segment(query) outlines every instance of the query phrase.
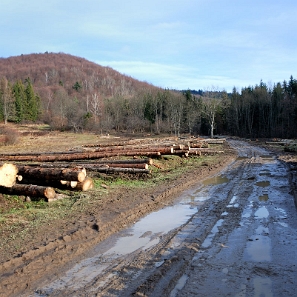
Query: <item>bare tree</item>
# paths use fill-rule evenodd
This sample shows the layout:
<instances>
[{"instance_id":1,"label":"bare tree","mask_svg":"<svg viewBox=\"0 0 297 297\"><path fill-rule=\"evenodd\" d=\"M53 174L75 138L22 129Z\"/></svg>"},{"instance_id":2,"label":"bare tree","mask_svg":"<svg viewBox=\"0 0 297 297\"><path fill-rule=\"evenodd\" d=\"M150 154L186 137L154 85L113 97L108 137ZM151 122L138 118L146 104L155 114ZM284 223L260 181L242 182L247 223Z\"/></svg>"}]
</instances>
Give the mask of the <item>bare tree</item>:
<instances>
[{"instance_id":1,"label":"bare tree","mask_svg":"<svg viewBox=\"0 0 297 297\"><path fill-rule=\"evenodd\" d=\"M15 112L14 95L13 97L12 89L8 82L8 81L4 76L1 80L0 85L0 102L2 106L2 111L3 115L4 123L7 124L9 118L13 116Z\"/></svg>"},{"instance_id":2,"label":"bare tree","mask_svg":"<svg viewBox=\"0 0 297 297\"><path fill-rule=\"evenodd\" d=\"M210 91L204 92L204 95L202 105L202 113L205 118L210 126L210 136L212 139L214 135L215 123L215 117L219 107L221 103L220 92L216 91L217 90L214 90Z\"/></svg>"},{"instance_id":3,"label":"bare tree","mask_svg":"<svg viewBox=\"0 0 297 297\"><path fill-rule=\"evenodd\" d=\"M101 97L98 93L93 93L90 102L90 111L93 115L94 117L94 121L96 125L98 122L98 120L102 113L102 105L103 105Z\"/></svg>"},{"instance_id":4,"label":"bare tree","mask_svg":"<svg viewBox=\"0 0 297 297\"><path fill-rule=\"evenodd\" d=\"M169 103L168 110L170 124L171 128L173 128L175 136L180 136L182 120L184 107L184 98L182 94L177 95L175 94L171 94L173 95L170 99L168 103Z\"/></svg>"}]
</instances>

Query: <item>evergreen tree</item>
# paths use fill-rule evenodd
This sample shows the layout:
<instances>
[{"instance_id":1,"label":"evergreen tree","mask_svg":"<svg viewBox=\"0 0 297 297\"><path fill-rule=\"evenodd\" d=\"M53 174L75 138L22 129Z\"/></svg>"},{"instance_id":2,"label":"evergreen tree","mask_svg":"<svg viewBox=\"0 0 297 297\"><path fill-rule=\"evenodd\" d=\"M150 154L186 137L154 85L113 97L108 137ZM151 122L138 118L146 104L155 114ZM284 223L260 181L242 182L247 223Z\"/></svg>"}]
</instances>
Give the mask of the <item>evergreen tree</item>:
<instances>
[{"instance_id":1,"label":"evergreen tree","mask_svg":"<svg viewBox=\"0 0 297 297\"><path fill-rule=\"evenodd\" d=\"M36 95L34 91L33 86L29 78L25 80L25 81L27 85L25 90L26 98L26 111L25 115L26 119L35 122L38 118L39 113L39 109L40 103L39 105L40 100L38 96Z\"/></svg>"},{"instance_id":2,"label":"evergreen tree","mask_svg":"<svg viewBox=\"0 0 297 297\"><path fill-rule=\"evenodd\" d=\"M24 105L26 101L26 96L24 86L22 82L21 81L17 81L14 85L13 87L13 91L15 100L15 120L18 124L19 123L24 119Z\"/></svg>"}]
</instances>

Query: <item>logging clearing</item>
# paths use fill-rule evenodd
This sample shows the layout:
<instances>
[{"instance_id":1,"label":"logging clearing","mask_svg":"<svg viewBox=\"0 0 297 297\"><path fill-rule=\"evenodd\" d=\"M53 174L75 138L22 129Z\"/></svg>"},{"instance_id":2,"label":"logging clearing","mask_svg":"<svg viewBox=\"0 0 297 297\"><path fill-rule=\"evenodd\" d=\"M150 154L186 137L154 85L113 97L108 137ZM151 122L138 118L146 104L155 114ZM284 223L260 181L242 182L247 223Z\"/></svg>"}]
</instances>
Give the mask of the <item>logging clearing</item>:
<instances>
[{"instance_id":1,"label":"logging clearing","mask_svg":"<svg viewBox=\"0 0 297 297\"><path fill-rule=\"evenodd\" d=\"M77 146L68 150L57 152L36 152L24 153L0 154L0 161L9 163L5 163L0 169L1 192L10 194L25 195L35 197L39 196L49 201L53 201L55 195L53 192L55 188L60 189L66 189L74 191L88 191L94 189L94 182L92 176L100 174L114 175L115 174L132 174L136 176L147 175L157 170L161 171L164 167L157 163L168 156L177 156L181 158L197 157L208 154L219 154L225 151L214 149L209 147L209 143L219 144L223 144L225 140L210 140L192 137L188 139L172 138L160 138L156 139L150 138L127 140L120 142L90 144Z\"/></svg>"}]
</instances>

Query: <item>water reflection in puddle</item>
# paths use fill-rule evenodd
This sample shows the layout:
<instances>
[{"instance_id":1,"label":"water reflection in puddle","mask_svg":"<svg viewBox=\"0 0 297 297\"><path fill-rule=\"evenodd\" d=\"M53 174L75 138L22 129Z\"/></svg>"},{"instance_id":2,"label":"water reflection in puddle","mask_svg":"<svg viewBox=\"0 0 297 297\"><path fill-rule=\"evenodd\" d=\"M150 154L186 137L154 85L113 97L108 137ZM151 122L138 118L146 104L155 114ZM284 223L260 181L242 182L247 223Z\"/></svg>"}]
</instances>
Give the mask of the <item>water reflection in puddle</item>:
<instances>
[{"instance_id":1,"label":"water reflection in puddle","mask_svg":"<svg viewBox=\"0 0 297 297\"><path fill-rule=\"evenodd\" d=\"M270 182L268 181L259 181L261 182L257 182L256 185L260 187L266 187L270 186Z\"/></svg>"},{"instance_id":2,"label":"water reflection in puddle","mask_svg":"<svg viewBox=\"0 0 297 297\"><path fill-rule=\"evenodd\" d=\"M269 212L265 206L261 207L255 212L255 217L258 219L267 218L269 216Z\"/></svg>"},{"instance_id":3,"label":"water reflection in puddle","mask_svg":"<svg viewBox=\"0 0 297 297\"><path fill-rule=\"evenodd\" d=\"M239 156L239 158L238 156L236 160L238 161L248 159L248 157L246 156Z\"/></svg>"},{"instance_id":4,"label":"water reflection in puddle","mask_svg":"<svg viewBox=\"0 0 297 297\"><path fill-rule=\"evenodd\" d=\"M262 176L271 176L271 174L268 170L266 171L260 172L259 175Z\"/></svg>"},{"instance_id":5,"label":"water reflection in puddle","mask_svg":"<svg viewBox=\"0 0 297 297\"><path fill-rule=\"evenodd\" d=\"M251 201L248 206L244 209L242 214L242 218L249 218L251 216L252 212L253 202Z\"/></svg>"},{"instance_id":6,"label":"water reflection in puddle","mask_svg":"<svg viewBox=\"0 0 297 297\"><path fill-rule=\"evenodd\" d=\"M207 186L210 185L217 185L225 183L226 183L230 180L228 178L222 175L221 176L217 176L207 179L203 181L203 185Z\"/></svg>"},{"instance_id":7,"label":"water reflection in puddle","mask_svg":"<svg viewBox=\"0 0 297 297\"><path fill-rule=\"evenodd\" d=\"M274 159L274 157L270 155L264 155L260 156L262 159Z\"/></svg>"},{"instance_id":8,"label":"water reflection in puddle","mask_svg":"<svg viewBox=\"0 0 297 297\"><path fill-rule=\"evenodd\" d=\"M248 255L252 260L257 262L266 261L271 261L271 241L269 237L269 229L262 226L259 226L256 230L256 234L250 237L247 246L246 250Z\"/></svg>"},{"instance_id":9,"label":"water reflection in puddle","mask_svg":"<svg viewBox=\"0 0 297 297\"><path fill-rule=\"evenodd\" d=\"M224 221L224 219L221 219L217 221L217 222L212 229L211 232L204 241L202 245L201 244L202 248L208 248L211 244L214 237L218 232L219 231L218 227L220 227Z\"/></svg>"},{"instance_id":10,"label":"water reflection in puddle","mask_svg":"<svg viewBox=\"0 0 297 297\"><path fill-rule=\"evenodd\" d=\"M120 255L124 255L132 252L140 248L148 248L158 243L160 235L168 232L173 229L182 225L188 221L191 215L193 215L197 210L190 207L188 205L178 204L171 207L164 208L157 212L154 212L145 217L135 224L130 230L130 236L126 237L121 237L117 240L116 244L105 253L105 255L115 254ZM154 233L159 235L157 238L153 238ZM145 234L149 234L146 237Z\"/></svg>"},{"instance_id":11,"label":"water reflection in puddle","mask_svg":"<svg viewBox=\"0 0 297 297\"><path fill-rule=\"evenodd\" d=\"M254 290L254 294L253 296L257 297L261 297L263 296L268 297L272 297L273 296L272 289L272 282L269 278L265 277L255 277L253 280Z\"/></svg>"},{"instance_id":12,"label":"water reflection in puddle","mask_svg":"<svg viewBox=\"0 0 297 297\"><path fill-rule=\"evenodd\" d=\"M279 222L277 223L283 227L287 228L288 226L288 224L283 222Z\"/></svg>"},{"instance_id":13,"label":"water reflection in puddle","mask_svg":"<svg viewBox=\"0 0 297 297\"><path fill-rule=\"evenodd\" d=\"M269 199L268 194L264 194L260 196L259 197L259 201L268 201Z\"/></svg>"}]
</instances>

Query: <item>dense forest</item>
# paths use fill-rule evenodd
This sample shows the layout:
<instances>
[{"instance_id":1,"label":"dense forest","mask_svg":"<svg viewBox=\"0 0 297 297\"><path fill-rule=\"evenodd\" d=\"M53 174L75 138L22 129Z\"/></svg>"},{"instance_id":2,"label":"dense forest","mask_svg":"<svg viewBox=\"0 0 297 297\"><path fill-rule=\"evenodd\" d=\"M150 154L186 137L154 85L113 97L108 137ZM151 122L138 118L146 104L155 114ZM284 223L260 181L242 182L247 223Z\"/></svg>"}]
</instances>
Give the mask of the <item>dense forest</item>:
<instances>
[{"instance_id":1,"label":"dense forest","mask_svg":"<svg viewBox=\"0 0 297 297\"><path fill-rule=\"evenodd\" d=\"M186 90L182 91L162 89L122 74L109 67L104 67L81 58L62 53L45 53L26 55L0 59L0 120L5 123L10 122L20 123L29 122L48 123L52 129L81 131L89 130L101 133L109 133L113 131L160 133L168 133L178 135L185 133L200 135L226 134L243 137L264 137L293 138L297 136L296 122L297 118L297 81L291 76L288 81L277 82L271 87L261 81L258 85L245 87L240 90L233 89L232 93L216 90Z\"/></svg>"}]
</instances>

